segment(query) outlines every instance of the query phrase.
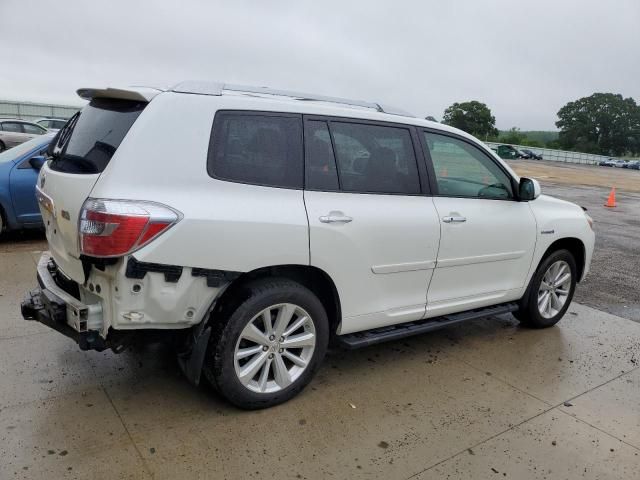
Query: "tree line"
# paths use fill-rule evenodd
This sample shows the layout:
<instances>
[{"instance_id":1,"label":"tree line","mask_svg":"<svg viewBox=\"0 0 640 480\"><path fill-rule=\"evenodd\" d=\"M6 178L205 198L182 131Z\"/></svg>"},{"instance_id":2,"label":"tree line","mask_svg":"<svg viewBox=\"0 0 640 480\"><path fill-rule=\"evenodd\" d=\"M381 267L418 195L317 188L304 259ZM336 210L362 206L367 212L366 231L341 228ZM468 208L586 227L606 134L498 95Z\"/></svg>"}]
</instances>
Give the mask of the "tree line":
<instances>
[{"instance_id":1,"label":"tree line","mask_svg":"<svg viewBox=\"0 0 640 480\"><path fill-rule=\"evenodd\" d=\"M557 112L558 120L556 124L559 130L557 137L551 132L523 132L515 126L508 131L499 132L495 126L495 118L486 104L475 100L451 105L444 112L442 123L461 129L483 140L514 144L561 149L595 154L620 156L628 154L633 155L640 155L640 107L633 98L625 98L621 95L610 93L595 93L590 96L581 98L566 104Z\"/></svg>"}]
</instances>

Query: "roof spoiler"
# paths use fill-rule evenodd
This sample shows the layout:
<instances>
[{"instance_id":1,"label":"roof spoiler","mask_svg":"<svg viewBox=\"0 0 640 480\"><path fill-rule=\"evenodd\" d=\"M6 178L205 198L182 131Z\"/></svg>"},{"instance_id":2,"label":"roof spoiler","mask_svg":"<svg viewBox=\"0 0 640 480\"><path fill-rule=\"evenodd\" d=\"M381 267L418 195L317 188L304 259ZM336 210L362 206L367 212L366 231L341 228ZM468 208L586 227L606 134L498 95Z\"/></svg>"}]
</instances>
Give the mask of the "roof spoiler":
<instances>
[{"instance_id":1,"label":"roof spoiler","mask_svg":"<svg viewBox=\"0 0 640 480\"><path fill-rule=\"evenodd\" d=\"M96 98L107 98L127 100L147 102L151 101L156 96L164 91L161 89L149 87L128 87L126 88L82 88L77 90L77 94L82 98L86 100L90 100Z\"/></svg>"}]
</instances>

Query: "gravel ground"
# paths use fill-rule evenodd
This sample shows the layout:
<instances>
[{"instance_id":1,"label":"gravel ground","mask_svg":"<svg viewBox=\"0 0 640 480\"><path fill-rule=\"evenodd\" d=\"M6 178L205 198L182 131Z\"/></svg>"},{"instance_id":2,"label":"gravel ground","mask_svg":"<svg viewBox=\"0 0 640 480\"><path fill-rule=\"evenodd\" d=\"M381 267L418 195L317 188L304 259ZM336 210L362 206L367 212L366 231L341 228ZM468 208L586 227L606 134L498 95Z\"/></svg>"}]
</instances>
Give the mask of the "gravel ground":
<instances>
[{"instance_id":1,"label":"gravel ground","mask_svg":"<svg viewBox=\"0 0 640 480\"><path fill-rule=\"evenodd\" d=\"M640 323L640 193L636 193L631 190L640 191L640 172L620 169L600 168L578 165L556 167L549 163L517 161L509 163L519 174L528 173L535 168L545 173L537 177L541 180L543 193L576 203L587 208L589 214L594 220L594 227L596 234L596 244L590 272L585 281L578 286L575 297L576 301ZM603 186L585 186L565 185L547 180L543 177L559 178L562 173L570 171L577 184L583 183L585 178L590 178L596 173L601 172ZM617 190L617 208L603 207L615 176L626 176L627 180L637 178L637 184L633 182L623 191Z\"/></svg>"},{"instance_id":2,"label":"gravel ground","mask_svg":"<svg viewBox=\"0 0 640 480\"><path fill-rule=\"evenodd\" d=\"M613 185L622 191L640 193L640 171L618 168L545 161L534 161L519 160L508 162L520 175L535 178L542 182L575 186L603 186L611 188Z\"/></svg>"},{"instance_id":3,"label":"gravel ground","mask_svg":"<svg viewBox=\"0 0 640 480\"><path fill-rule=\"evenodd\" d=\"M618 206L613 209L605 208L603 204L608 194L608 189L593 187L570 187L555 185L543 185L544 191L551 195L577 203L587 208L594 221L594 227L596 234L596 243L590 272L584 282L579 285L575 297L576 301L640 323L640 194L617 194Z\"/></svg>"}]
</instances>

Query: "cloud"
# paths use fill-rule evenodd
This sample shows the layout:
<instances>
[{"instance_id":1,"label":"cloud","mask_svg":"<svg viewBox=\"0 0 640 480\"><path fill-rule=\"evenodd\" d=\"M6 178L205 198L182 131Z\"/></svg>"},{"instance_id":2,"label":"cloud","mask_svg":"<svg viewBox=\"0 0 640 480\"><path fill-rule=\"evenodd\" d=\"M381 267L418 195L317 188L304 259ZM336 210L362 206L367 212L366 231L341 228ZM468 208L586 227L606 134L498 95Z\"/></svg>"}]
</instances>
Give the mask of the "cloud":
<instances>
[{"instance_id":1,"label":"cloud","mask_svg":"<svg viewBox=\"0 0 640 480\"><path fill-rule=\"evenodd\" d=\"M366 1L242 1L217 2L193 0L171 1L129 0L92 1L0 0L0 98L80 104L74 93L79 86L134 85L171 85L185 79L209 79L363 99L394 105L418 115L439 117L452 102L476 99L487 103L496 116L498 128L553 129L557 111L565 102L599 91L609 91L640 99L640 62L636 61L640 35L636 24L640 16L640 1L618 0L614 6L595 0L544 0Z\"/></svg>"}]
</instances>

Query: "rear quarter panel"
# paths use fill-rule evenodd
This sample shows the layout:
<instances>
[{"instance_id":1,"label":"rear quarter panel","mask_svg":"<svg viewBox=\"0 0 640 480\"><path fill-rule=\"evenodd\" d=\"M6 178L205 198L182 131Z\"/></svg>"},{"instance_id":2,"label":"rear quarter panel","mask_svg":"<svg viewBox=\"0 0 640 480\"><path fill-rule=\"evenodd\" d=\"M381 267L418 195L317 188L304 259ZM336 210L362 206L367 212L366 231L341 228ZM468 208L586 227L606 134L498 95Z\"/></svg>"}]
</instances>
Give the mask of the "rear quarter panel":
<instances>
[{"instance_id":1,"label":"rear quarter panel","mask_svg":"<svg viewBox=\"0 0 640 480\"><path fill-rule=\"evenodd\" d=\"M91 197L155 201L170 206L183 214L183 218L173 228L133 255L139 261L245 272L266 266L288 264L309 264L308 226L302 191L242 184L212 179L207 172L207 155L214 116L218 109L238 107L236 103L222 97L165 93L154 98L132 127L92 191Z\"/></svg>"}]
</instances>

